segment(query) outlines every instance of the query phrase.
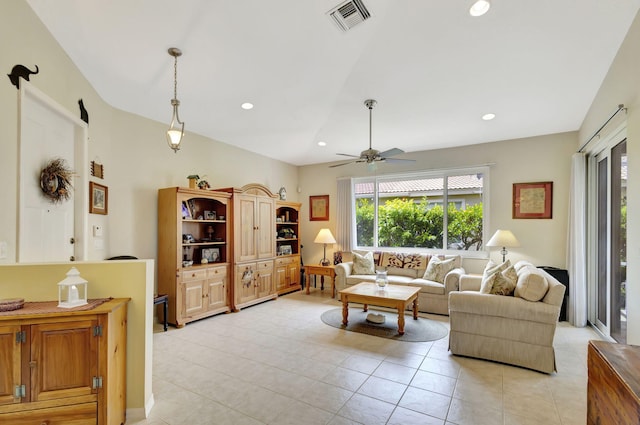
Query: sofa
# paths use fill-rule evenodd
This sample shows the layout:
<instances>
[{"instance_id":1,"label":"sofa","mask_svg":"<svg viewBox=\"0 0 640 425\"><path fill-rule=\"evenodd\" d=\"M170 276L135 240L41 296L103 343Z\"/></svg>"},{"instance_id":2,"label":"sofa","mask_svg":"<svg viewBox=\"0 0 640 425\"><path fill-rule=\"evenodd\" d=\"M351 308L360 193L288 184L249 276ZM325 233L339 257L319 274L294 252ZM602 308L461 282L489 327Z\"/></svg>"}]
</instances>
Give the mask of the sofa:
<instances>
[{"instance_id":1,"label":"sofa","mask_svg":"<svg viewBox=\"0 0 640 425\"><path fill-rule=\"evenodd\" d=\"M388 283L421 287L418 297L418 310L423 312L447 315L449 311L448 306L448 295L453 291L457 291L460 277L465 274L465 270L461 265L461 257L452 255L436 256L420 253L353 251L354 260L335 265L335 283L338 290L363 282L375 282L376 270L387 270ZM430 262L447 264L446 273L439 274L436 279L424 279ZM370 256L374 265L364 272L357 264L360 257Z\"/></svg>"},{"instance_id":2,"label":"sofa","mask_svg":"<svg viewBox=\"0 0 640 425\"><path fill-rule=\"evenodd\" d=\"M553 341L565 290L565 286L548 273L524 261L520 261L513 266L498 272L500 280L506 272L515 273L515 287L512 295L498 295L487 290L483 286L489 277L485 268L485 275L461 276L459 291L449 292L449 310L450 322L449 349L453 354L496 361L523 367L546 373L556 372L555 355Z\"/></svg>"}]
</instances>

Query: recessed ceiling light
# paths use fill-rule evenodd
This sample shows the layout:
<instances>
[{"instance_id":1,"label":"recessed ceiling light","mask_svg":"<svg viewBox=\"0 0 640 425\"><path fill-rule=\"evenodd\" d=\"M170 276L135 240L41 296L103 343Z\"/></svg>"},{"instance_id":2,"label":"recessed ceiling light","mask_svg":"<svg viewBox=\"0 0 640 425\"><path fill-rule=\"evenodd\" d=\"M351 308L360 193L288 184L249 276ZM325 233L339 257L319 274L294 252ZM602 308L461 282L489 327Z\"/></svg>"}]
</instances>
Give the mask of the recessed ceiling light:
<instances>
[{"instance_id":1,"label":"recessed ceiling light","mask_svg":"<svg viewBox=\"0 0 640 425\"><path fill-rule=\"evenodd\" d=\"M323 147L327 145L326 142L322 141L320 141L316 143L318 144L316 145Z\"/></svg>"},{"instance_id":2,"label":"recessed ceiling light","mask_svg":"<svg viewBox=\"0 0 640 425\"><path fill-rule=\"evenodd\" d=\"M252 109L255 106L252 103L246 102L241 105L241 106L243 109L248 110Z\"/></svg>"},{"instance_id":3,"label":"recessed ceiling light","mask_svg":"<svg viewBox=\"0 0 640 425\"><path fill-rule=\"evenodd\" d=\"M482 116L482 119L486 121L492 120L497 116L493 113L487 113Z\"/></svg>"},{"instance_id":4,"label":"recessed ceiling light","mask_svg":"<svg viewBox=\"0 0 640 425\"><path fill-rule=\"evenodd\" d=\"M489 8L490 10L491 5L489 0L477 0L471 7L469 10L470 15L476 17L481 16L488 12Z\"/></svg>"}]
</instances>

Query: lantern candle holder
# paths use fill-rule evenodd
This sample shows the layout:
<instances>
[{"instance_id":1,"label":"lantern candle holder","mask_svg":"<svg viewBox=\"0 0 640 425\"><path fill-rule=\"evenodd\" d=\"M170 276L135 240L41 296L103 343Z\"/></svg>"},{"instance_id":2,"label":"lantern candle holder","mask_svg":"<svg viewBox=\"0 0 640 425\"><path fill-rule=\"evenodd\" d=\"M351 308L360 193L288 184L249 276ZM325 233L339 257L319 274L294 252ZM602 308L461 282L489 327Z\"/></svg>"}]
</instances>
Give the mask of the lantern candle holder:
<instances>
[{"instance_id":1,"label":"lantern candle holder","mask_svg":"<svg viewBox=\"0 0 640 425\"><path fill-rule=\"evenodd\" d=\"M87 287L88 281L82 278L78 270L73 266L67 273L65 279L58 283L59 302L58 307L67 308L72 308L88 304L87 299Z\"/></svg>"}]
</instances>

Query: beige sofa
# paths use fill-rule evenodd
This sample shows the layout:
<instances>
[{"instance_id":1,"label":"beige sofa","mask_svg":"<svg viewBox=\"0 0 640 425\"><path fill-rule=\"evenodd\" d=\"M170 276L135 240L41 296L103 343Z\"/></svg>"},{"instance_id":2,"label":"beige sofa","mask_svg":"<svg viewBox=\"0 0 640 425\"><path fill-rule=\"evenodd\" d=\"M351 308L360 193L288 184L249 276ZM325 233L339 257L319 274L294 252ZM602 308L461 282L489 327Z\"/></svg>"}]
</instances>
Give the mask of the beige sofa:
<instances>
[{"instance_id":1,"label":"beige sofa","mask_svg":"<svg viewBox=\"0 0 640 425\"><path fill-rule=\"evenodd\" d=\"M422 278L432 255L420 253L381 252L374 252L374 268L378 270L387 270L389 283L421 287L418 297L419 311L444 315L448 315L448 297L450 292L458 290L459 278L466 272L461 266L461 256L439 256L439 258L446 259L454 258L454 268L445 275L442 283ZM340 290L352 285L362 282L375 282L375 274L354 274L353 260L336 265L336 289Z\"/></svg>"},{"instance_id":2,"label":"beige sofa","mask_svg":"<svg viewBox=\"0 0 640 425\"><path fill-rule=\"evenodd\" d=\"M555 357L553 341L563 299L565 288L561 283L544 271L524 262L520 262L515 265L518 277L515 296L507 296L479 293L483 276L461 276L460 291L449 293L449 310L450 322L449 349L453 354L479 358L511 364L547 373L556 371ZM534 300L540 296L539 302Z\"/></svg>"}]
</instances>

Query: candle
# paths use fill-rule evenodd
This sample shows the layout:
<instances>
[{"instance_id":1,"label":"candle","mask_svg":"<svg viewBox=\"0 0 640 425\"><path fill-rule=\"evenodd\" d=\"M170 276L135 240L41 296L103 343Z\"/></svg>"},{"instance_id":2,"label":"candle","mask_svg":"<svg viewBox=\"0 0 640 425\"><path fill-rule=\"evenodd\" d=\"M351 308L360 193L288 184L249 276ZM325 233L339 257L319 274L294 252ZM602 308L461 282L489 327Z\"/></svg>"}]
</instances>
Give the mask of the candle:
<instances>
[{"instance_id":1,"label":"candle","mask_svg":"<svg viewBox=\"0 0 640 425\"><path fill-rule=\"evenodd\" d=\"M71 285L70 289L69 290L69 302L74 303L79 301L79 296L78 287L77 289L76 285Z\"/></svg>"}]
</instances>

